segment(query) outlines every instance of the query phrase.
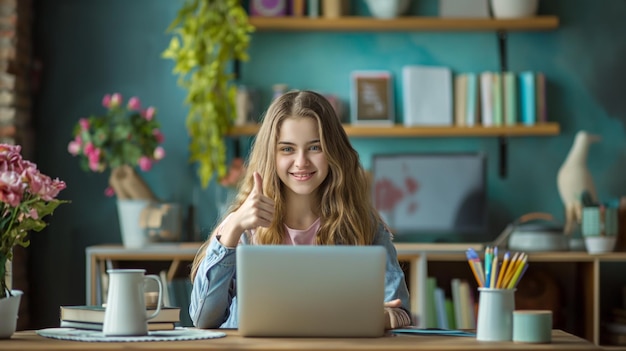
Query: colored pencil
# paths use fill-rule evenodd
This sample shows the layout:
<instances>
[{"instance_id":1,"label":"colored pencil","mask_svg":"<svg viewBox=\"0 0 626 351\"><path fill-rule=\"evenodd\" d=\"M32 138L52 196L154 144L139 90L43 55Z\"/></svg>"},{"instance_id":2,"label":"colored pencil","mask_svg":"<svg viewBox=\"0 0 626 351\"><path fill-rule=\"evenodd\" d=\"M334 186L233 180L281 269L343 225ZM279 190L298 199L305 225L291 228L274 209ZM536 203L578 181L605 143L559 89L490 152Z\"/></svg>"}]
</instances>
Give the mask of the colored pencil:
<instances>
[{"instance_id":1,"label":"colored pencil","mask_svg":"<svg viewBox=\"0 0 626 351\"><path fill-rule=\"evenodd\" d=\"M507 286L508 289L512 289L516 284L523 269L526 264L527 257L525 254L524 256L517 266L515 271L512 277L508 283Z\"/></svg>"},{"instance_id":2,"label":"colored pencil","mask_svg":"<svg viewBox=\"0 0 626 351\"><path fill-rule=\"evenodd\" d=\"M476 280L479 287L484 287L484 278L482 278L482 269L480 259L476 253L473 249L468 249L466 253L467 260Z\"/></svg>"},{"instance_id":3,"label":"colored pencil","mask_svg":"<svg viewBox=\"0 0 626 351\"><path fill-rule=\"evenodd\" d=\"M503 279L508 267L508 265L510 258L510 254L508 251L504 254L503 261L503 262L499 272L497 281L496 282L496 288L501 288Z\"/></svg>"},{"instance_id":4,"label":"colored pencil","mask_svg":"<svg viewBox=\"0 0 626 351\"><path fill-rule=\"evenodd\" d=\"M496 253L494 254L492 266L491 278L489 283L489 287L492 288L496 288L496 285L498 273L498 262L497 247L496 249Z\"/></svg>"}]
</instances>

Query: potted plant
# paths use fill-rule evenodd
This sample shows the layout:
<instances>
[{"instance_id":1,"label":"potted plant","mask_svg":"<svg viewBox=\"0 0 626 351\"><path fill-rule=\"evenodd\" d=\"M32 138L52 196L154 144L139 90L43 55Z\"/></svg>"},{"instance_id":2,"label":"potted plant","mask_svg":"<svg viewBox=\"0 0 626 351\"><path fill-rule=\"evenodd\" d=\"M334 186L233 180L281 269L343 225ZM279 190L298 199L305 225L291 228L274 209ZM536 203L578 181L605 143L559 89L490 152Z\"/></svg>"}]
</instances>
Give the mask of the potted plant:
<instances>
[{"instance_id":1,"label":"potted plant","mask_svg":"<svg viewBox=\"0 0 626 351\"><path fill-rule=\"evenodd\" d=\"M61 204L69 201L56 199L60 191L66 188L66 184L58 179L52 179L38 170L36 164L22 158L20 145L0 144L0 205L2 209L0 216L0 322L0 338L9 338L14 332L16 327L17 313L22 293L23 292L9 289L6 274L7 262L10 262L13 256L13 248L18 245L24 247L29 246L30 242L28 235L31 230L39 232L48 225L43 219L52 213Z\"/></svg>"},{"instance_id":2,"label":"potted plant","mask_svg":"<svg viewBox=\"0 0 626 351\"><path fill-rule=\"evenodd\" d=\"M162 159L166 154L161 144L165 140L156 117L156 109L152 106L143 108L138 97L131 97L125 104L121 94L116 93L103 96L102 104L106 109L104 114L91 116L79 119L73 130L73 138L68 145L69 154L79 157L81 167L86 171L103 172L110 168L109 185L104 191L107 196L117 196L118 215L120 219L122 237L125 247L140 247L146 242L139 224L138 214L152 202L157 202L156 196L136 171L136 167L145 172L149 171L154 163Z\"/></svg>"},{"instance_id":3,"label":"potted plant","mask_svg":"<svg viewBox=\"0 0 626 351\"><path fill-rule=\"evenodd\" d=\"M206 187L215 174L220 178L226 176L226 149L224 136L235 120L236 112L236 87L234 83L235 76L233 67L237 61L244 61L248 59L247 52L251 33L255 28L249 24L246 11L237 0L187 0L179 11L177 16L166 31L174 34L167 49L163 53L163 57L176 61L173 72L178 75L178 83L188 91L185 102L189 107L186 124L190 139L190 161L198 164L197 170L202 186Z\"/></svg>"},{"instance_id":4,"label":"potted plant","mask_svg":"<svg viewBox=\"0 0 626 351\"><path fill-rule=\"evenodd\" d=\"M166 155L162 145L164 137L160 129L160 124L156 118L156 109L151 106L143 109L139 98L131 97L125 105L122 95L118 93L104 95L102 104L106 109L104 114L79 119L73 130L73 138L68 145L69 153L80 158L80 165L85 171L102 172L110 168L109 187L104 191L107 196L115 195L120 199L133 199L156 200L155 195L135 170L136 165L143 171L149 171L154 163L162 159Z\"/></svg>"}]
</instances>

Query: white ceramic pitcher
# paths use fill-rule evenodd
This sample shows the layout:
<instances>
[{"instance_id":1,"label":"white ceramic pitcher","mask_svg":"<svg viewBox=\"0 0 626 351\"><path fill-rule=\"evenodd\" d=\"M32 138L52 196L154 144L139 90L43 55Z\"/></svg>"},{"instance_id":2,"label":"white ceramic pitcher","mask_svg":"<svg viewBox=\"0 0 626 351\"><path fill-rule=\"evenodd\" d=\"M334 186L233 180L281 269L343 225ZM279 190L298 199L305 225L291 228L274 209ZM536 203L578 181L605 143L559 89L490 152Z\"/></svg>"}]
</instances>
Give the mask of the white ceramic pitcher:
<instances>
[{"instance_id":1,"label":"white ceramic pitcher","mask_svg":"<svg viewBox=\"0 0 626 351\"><path fill-rule=\"evenodd\" d=\"M140 336L148 334L147 321L157 316L161 310L163 286L158 276L154 275L145 275L145 269L111 269L106 271L109 275L109 286L103 326L103 332L105 336ZM154 279L158 284L159 293L158 296L157 309L147 317L144 292L145 294L144 284L146 279Z\"/></svg>"}]
</instances>

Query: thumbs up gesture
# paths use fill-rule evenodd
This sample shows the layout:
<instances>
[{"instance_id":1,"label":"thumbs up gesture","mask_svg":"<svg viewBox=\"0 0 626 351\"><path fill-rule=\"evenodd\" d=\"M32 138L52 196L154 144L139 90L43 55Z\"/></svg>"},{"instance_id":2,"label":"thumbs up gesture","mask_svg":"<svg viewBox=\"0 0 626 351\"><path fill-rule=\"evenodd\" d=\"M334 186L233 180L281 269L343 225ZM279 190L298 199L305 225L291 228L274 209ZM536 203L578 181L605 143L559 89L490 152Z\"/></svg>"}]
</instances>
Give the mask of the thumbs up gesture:
<instances>
[{"instance_id":1,"label":"thumbs up gesture","mask_svg":"<svg viewBox=\"0 0 626 351\"><path fill-rule=\"evenodd\" d=\"M253 172L254 182L254 186L246 200L241 206L233 215L234 216L233 220L238 222L241 227L242 231L259 227L269 227L273 219L275 209L273 200L263 194L263 181L262 176L257 172Z\"/></svg>"}]
</instances>

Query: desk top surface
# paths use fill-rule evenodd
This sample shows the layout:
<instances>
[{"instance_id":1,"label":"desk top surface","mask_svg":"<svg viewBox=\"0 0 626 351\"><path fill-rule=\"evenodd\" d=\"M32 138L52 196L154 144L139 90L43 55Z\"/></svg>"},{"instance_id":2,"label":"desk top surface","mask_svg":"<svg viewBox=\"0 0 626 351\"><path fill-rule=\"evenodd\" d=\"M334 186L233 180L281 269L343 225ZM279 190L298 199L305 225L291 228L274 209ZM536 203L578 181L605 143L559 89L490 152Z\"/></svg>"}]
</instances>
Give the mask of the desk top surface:
<instances>
[{"instance_id":1,"label":"desk top surface","mask_svg":"<svg viewBox=\"0 0 626 351\"><path fill-rule=\"evenodd\" d=\"M224 330L228 335L223 338L191 341L111 343L66 341L41 337L33 331L21 331L14 334L11 339L0 340L0 349L20 351L28 351L49 350L53 351L68 350L174 350L178 351L197 350L301 350L305 351L326 350L348 351L365 350L424 350L441 351L464 350L601 350L602 349L583 339L559 330L553 330L552 344L527 344L508 342L479 342L475 338L452 336L401 335L359 339L345 338L246 338L239 336L236 330Z\"/></svg>"}]
</instances>

